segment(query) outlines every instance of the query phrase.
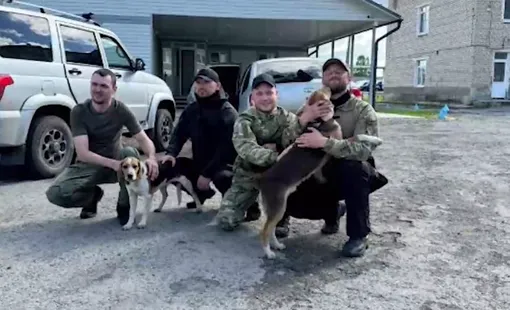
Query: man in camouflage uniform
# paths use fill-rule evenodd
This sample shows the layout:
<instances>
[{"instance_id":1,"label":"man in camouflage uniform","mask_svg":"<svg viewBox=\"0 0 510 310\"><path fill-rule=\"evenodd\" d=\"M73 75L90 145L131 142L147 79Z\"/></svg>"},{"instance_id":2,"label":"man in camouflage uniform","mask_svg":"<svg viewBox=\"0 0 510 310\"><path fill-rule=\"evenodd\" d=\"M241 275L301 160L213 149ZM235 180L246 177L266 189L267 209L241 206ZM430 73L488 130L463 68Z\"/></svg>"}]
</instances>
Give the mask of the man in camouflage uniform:
<instances>
[{"instance_id":1,"label":"man in camouflage uniform","mask_svg":"<svg viewBox=\"0 0 510 310\"><path fill-rule=\"evenodd\" d=\"M267 169L276 162L279 153L294 141L303 131L306 124L319 117L331 116L333 112L331 104L325 104L310 106L304 109L299 118L294 114L287 111L277 105L277 92L274 80L269 74L261 74L253 80L251 99L253 106L246 111L240 114L234 125L233 143L238 155L234 163L234 174L232 185L223 197L220 209L216 218L220 226L225 230L231 231L237 227L243 220L246 210L256 201L259 193L255 186L255 175Z\"/></svg>"},{"instance_id":2,"label":"man in camouflage uniform","mask_svg":"<svg viewBox=\"0 0 510 310\"><path fill-rule=\"evenodd\" d=\"M343 247L342 252L345 256L353 257L362 256L368 247L367 237L370 232L369 209L369 194L387 184L388 180L381 174L375 170L375 164L371 154L376 147L381 144L382 140L378 138L378 121L376 112L370 104L351 95L347 87L350 81L350 71L348 66L339 59L333 58L326 61L323 66L323 84L331 88L333 94L331 100L334 107L334 119L340 124L343 134L343 139L327 138L314 129L309 133L305 133L296 139L296 144L301 147L322 149L333 157L323 168L323 174L328 181L325 185L309 184L316 181L311 178L305 182L289 197L287 214L279 224L280 228L288 228L288 217L296 213L309 213L310 207L307 203L307 197L328 196L337 200L345 200L347 217L347 234L350 238ZM303 112L298 111L297 115Z\"/></svg>"}]
</instances>

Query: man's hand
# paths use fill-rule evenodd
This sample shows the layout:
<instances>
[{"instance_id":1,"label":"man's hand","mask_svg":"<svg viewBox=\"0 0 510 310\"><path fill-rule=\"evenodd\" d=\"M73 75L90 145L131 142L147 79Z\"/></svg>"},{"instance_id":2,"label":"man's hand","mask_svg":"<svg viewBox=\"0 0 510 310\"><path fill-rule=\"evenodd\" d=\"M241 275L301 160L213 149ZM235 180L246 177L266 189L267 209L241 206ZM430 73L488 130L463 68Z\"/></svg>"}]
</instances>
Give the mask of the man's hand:
<instances>
[{"instance_id":1,"label":"man's hand","mask_svg":"<svg viewBox=\"0 0 510 310\"><path fill-rule=\"evenodd\" d=\"M176 162L176 160L173 156L169 155L165 155L160 158L161 163L166 163L164 162L170 161L172 163L172 167L174 167Z\"/></svg>"},{"instance_id":2,"label":"man's hand","mask_svg":"<svg viewBox=\"0 0 510 310\"><path fill-rule=\"evenodd\" d=\"M151 180L155 180L158 177L159 171L158 163L156 159L151 157L150 157L144 162L146 162L148 169L148 175Z\"/></svg>"},{"instance_id":3,"label":"man's hand","mask_svg":"<svg viewBox=\"0 0 510 310\"><path fill-rule=\"evenodd\" d=\"M277 151L277 147L275 143L267 143L269 144L264 144L263 147L274 151Z\"/></svg>"},{"instance_id":4,"label":"man's hand","mask_svg":"<svg viewBox=\"0 0 510 310\"><path fill-rule=\"evenodd\" d=\"M303 111L300 118L301 122L306 124L313 121L318 118L322 118L322 119L326 120L332 117L333 106L330 101L326 100L322 100L312 105L304 104ZM328 118L328 116L332 116Z\"/></svg>"},{"instance_id":5,"label":"man's hand","mask_svg":"<svg viewBox=\"0 0 510 310\"><path fill-rule=\"evenodd\" d=\"M116 160L112 159L110 163L109 168L110 168L116 172L119 172L121 169L121 162L120 160Z\"/></svg>"},{"instance_id":6,"label":"man's hand","mask_svg":"<svg viewBox=\"0 0 510 310\"><path fill-rule=\"evenodd\" d=\"M296 139L295 143L296 143L298 147L309 148L313 148L315 149L324 147L327 141L327 138L321 134L318 130L312 127L310 127L311 132L302 134L301 136Z\"/></svg>"},{"instance_id":7,"label":"man's hand","mask_svg":"<svg viewBox=\"0 0 510 310\"><path fill-rule=\"evenodd\" d=\"M210 185L211 179L207 178L203 176L199 176L199 177L197 181L197 188L203 191L209 190L210 189Z\"/></svg>"}]
</instances>

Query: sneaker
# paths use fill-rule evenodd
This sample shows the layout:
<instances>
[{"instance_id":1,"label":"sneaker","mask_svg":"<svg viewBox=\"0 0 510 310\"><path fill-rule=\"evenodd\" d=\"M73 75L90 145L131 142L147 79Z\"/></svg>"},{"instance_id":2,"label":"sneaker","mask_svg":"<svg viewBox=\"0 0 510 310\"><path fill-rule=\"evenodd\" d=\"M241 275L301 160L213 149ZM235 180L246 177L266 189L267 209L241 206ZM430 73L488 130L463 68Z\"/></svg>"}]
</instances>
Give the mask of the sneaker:
<instances>
[{"instance_id":1,"label":"sneaker","mask_svg":"<svg viewBox=\"0 0 510 310\"><path fill-rule=\"evenodd\" d=\"M350 257L359 257L363 256L365 252L368 247L368 241L366 237L364 238L350 238L344 245L342 249L342 252L343 256Z\"/></svg>"},{"instance_id":2,"label":"sneaker","mask_svg":"<svg viewBox=\"0 0 510 310\"><path fill-rule=\"evenodd\" d=\"M337 217L336 221L332 223L325 222L325 224L321 230L321 234L322 233L326 235L336 234L339 230L339 226L340 218L345 215L346 211L346 206L345 202L340 202L338 206L338 210Z\"/></svg>"},{"instance_id":3,"label":"sneaker","mask_svg":"<svg viewBox=\"0 0 510 310\"><path fill-rule=\"evenodd\" d=\"M275 234L277 238L284 238L288 237L290 231L289 227L290 223L290 217L288 216L279 221L275 229Z\"/></svg>"},{"instance_id":4,"label":"sneaker","mask_svg":"<svg viewBox=\"0 0 510 310\"><path fill-rule=\"evenodd\" d=\"M255 221L259 219L261 215L261 211L259 207L258 203L254 203L251 207L249 207L247 211L245 216L244 221L247 222Z\"/></svg>"},{"instance_id":5,"label":"sneaker","mask_svg":"<svg viewBox=\"0 0 510 310\"><path fill-rule=\"evenodd\" d=\"M80 215L80 219L87 219L95 217L97 214L97 206L98 202L103 198L104 192L100 187L95 187L95 200L92 204L92 205L82 208Z\"/></svg>"}]
</instances>

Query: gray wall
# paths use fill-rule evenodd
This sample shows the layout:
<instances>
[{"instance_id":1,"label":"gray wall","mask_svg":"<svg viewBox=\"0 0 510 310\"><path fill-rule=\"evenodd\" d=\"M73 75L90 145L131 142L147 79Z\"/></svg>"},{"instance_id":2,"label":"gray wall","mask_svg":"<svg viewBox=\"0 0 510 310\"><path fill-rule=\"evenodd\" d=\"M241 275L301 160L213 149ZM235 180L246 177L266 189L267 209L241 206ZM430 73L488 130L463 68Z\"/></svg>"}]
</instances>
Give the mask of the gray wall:
<instances>
[{"instance_id":1,"label":"gray wall","mask_svg":"<svg viewBox=\"0 0 510 310\"><path fill-rule=\"evenodd\" d=\"M469 103L477 99L490 99L492 76L493 54L496 49L510 49L510 25L502 22L502 0L489 1L479 0L452 0L448 1L436 0L421 1L407 0L389 0L390 7L403 16L404 21L400 30L387 38L387 56L385 74L385 100L394 101L452 101ZM429 35L417 37L417 6L430 3ZM416 58L427 57L427 74L425 87L414 87ZM491 10L488 9L490 3Z\"/></svg>"}]
</instances>

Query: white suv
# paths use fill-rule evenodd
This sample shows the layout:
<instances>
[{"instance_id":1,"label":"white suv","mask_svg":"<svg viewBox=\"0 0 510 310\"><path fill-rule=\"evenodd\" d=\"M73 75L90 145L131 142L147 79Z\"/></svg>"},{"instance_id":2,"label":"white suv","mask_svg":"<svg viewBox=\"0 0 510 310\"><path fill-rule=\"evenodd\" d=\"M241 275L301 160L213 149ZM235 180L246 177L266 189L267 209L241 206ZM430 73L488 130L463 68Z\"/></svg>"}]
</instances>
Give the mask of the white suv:
<instances>
[{"instance_id":1,"label":"white suv","mask_svg":"<svg viewBox=\"0 0 510 310\"><path fill-rule=\"evenodd\" d=\"M176 110L173 94L165 82L157 76L144 72L145 64L141 58L133 59L116 35L112 32L86 19L69 14L69 18L31 10L25 10L5 5L0 5L0 166L26 164L32 172L42 177L52 177L58 174L73 161L75 153L69 123L70 110L78 103L83 103L90 95L90 79L93 72L100 68L110 68L118 77L116 98L126 104L135 115L144 129L148 131L155 143L158 150L163 150L168 146L170 134L173 128ZM6 1L26 5L32 5L15 1ZM62 16L64 12L54 11ZM7 2L0 0L0 4Z\"/></svg>"}]
</instances>

